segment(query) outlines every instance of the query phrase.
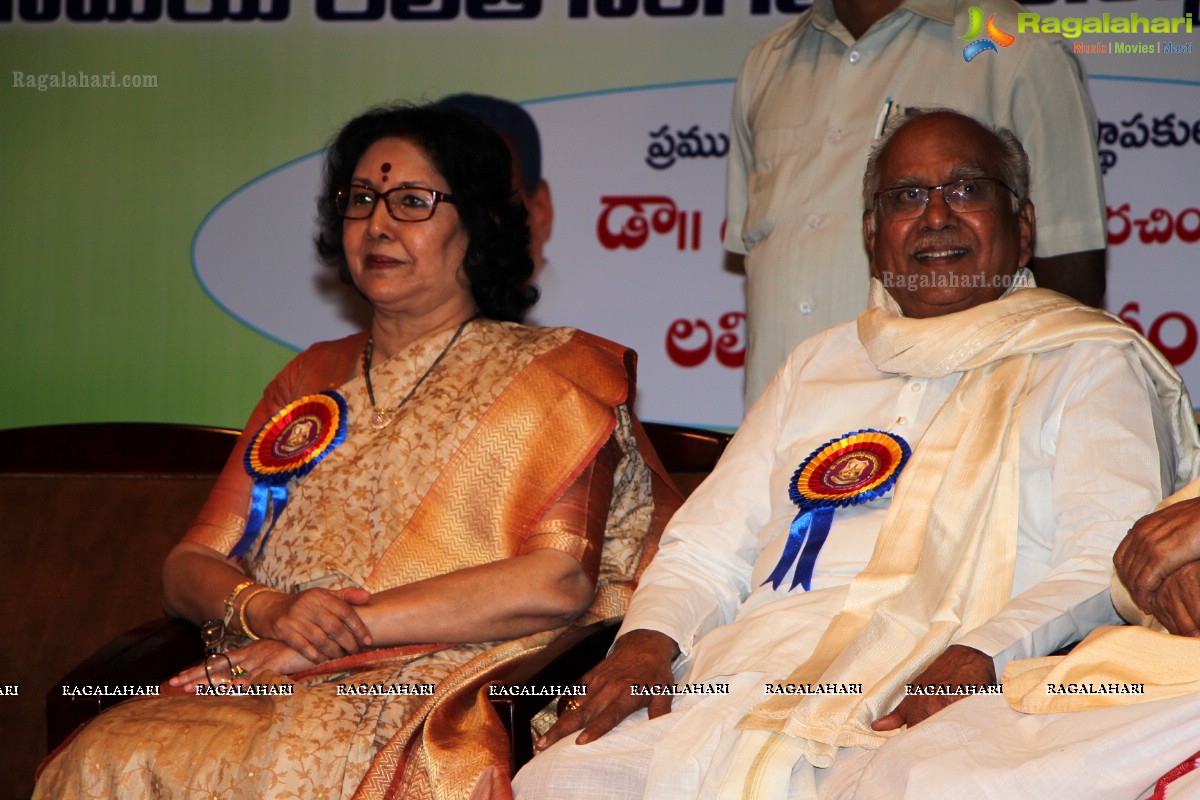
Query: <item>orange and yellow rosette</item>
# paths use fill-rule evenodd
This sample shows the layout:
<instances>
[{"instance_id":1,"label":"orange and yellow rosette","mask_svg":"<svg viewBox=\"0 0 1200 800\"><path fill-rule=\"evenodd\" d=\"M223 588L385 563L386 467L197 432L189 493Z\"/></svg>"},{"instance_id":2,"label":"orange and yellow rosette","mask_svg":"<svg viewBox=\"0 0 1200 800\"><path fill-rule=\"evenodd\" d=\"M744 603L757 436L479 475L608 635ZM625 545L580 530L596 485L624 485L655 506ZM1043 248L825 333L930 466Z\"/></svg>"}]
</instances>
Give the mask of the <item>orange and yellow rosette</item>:
<instances>
[{"instance_id":1,"label":"orange and yellow rosette","mask_svg":"<svg viewBox=\"0 0 1200 800\"><path fill-rule=\"evenodd\" d=\"M288 481L305 476L344 440L346 435L347 403L336 391L326 391L298 399L277 412L255 435L244 453L244 467L254 481L251 504L244 533L229 554L229 558L242 558L247 554L262 530L268 515L272 518L271 528L286 506ZM258 549L260 556L271 531L270 526L262 536Z\"/></svg>"},{"instance_id":2,"label":"orange and yellow rosette","mask_svg":"<svg viewBox=\"0 0 1200 800\"><path fill-rule=\"evenodd\" d=\"M801 585L809 591L816 559L829 533L835 509L867 502L882 496L891 489L911 454L910 446L898 435L872 429L863 429L833 439L819 447L801 462L789 485L789 497L800 509L790 526L788 540L779 561L765 582L778 589L795 563L796 569L789 590Z\"/></svg>"}]
</instances>

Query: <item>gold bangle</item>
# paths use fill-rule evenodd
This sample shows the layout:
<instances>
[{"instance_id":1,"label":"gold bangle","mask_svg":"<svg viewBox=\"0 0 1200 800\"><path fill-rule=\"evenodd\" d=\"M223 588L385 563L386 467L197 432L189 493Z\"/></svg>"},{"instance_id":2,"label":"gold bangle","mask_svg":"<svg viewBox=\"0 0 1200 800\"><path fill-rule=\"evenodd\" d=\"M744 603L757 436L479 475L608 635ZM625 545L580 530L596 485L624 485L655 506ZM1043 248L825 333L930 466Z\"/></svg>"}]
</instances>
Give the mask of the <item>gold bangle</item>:
<instances>
[{"instance_id":1,"label":"gold bangle","mask_svg":"<svg viewBox=\"0 0 1200 800\"><path fill-rule=\"evenodd\" d=\"M248 624L246 610L249 602L258 595L265 592L274 592L278 591L270 587L262 586L248 593L239 610L239 620L243 634L252 640L259 640L261 637L252 631Z\"/></svg>"},{"instance_id":2,"label":"gold bangle","mask_svg":"<svg viewBox=\"0 0 1200 800\"><path fill-rule=\"evenodd\" d=\"M256 582L252 579L241 582L237 585L224 600L225 613L224 618L224 624L226 628L229 628L233 617L236 600L239 594L248 587Z\"/></svg>"}]
</instances>

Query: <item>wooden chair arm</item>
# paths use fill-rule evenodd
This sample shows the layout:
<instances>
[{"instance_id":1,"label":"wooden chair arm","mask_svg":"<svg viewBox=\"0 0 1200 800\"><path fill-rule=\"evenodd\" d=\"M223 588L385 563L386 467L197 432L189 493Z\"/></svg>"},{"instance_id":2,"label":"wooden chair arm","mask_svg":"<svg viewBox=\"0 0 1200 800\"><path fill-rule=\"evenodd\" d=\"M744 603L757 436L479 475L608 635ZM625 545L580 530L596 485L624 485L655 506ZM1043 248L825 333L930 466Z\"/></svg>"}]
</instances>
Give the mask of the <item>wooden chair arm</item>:
<instances>
[{"instance_id":1,"label":"wooden chair arm","mask_svg":"<svg viewBox=\"0 0 1200 800\"><path fill-rule=\"evenodd\" d=\"M568 685L577 683L586 673L606 656L620 626L621 618L615 618L594 623L569 631L544 649L520 664L501 681L501 685L514 687L525 686ZM510 766L513 774L533 757L533 739L531 724L533 717L554 698L544 696L523 695L491 697L491 703L506 729L511 743Z\"/></svg>"}]
</instances>

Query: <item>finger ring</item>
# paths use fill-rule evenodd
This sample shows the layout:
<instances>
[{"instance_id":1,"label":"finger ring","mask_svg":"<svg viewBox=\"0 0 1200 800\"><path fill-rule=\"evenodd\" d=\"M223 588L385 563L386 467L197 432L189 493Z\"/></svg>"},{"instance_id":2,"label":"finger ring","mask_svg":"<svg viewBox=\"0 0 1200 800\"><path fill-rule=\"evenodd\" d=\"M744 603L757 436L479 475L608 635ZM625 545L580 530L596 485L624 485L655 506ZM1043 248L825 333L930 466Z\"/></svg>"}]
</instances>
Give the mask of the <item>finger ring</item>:
<instances>
[{"instance_id":1,"label":"finger ring","mask_svg":"<svg viewBox=\"0 0 1200 800\"><path fill-rule=\"evenodd\" d=\"M565 711L575 711L582 705L582 701L577 698L573 698L566 701L563 707Z\"/></svg>"},{"instance_id":2,"label":"finger ring","mask_svg":"<svg viewBox=\"0 0 1200 800\"><path fill-rule=\"evenodd\" d=\"M239 664L232 667L231 674L236 678L242 678L248 674L247 670Z\"/></svg>"}]
</instances>

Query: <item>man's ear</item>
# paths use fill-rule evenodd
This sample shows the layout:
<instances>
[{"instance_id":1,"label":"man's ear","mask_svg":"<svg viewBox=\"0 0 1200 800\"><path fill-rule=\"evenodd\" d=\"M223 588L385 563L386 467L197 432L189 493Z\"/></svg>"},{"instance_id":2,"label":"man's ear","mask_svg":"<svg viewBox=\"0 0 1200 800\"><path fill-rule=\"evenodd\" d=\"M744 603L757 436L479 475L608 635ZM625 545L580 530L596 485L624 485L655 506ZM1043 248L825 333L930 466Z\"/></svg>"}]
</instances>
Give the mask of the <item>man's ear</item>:
<instances>
[{"instance_id":1,"label":"man's ear","mask_svg":"<svg viewBox=\"0 0 1200 800\"><path fill-rule=\"evenodd\" d=\"M1033 203L1029 200L1025 200L1018 212L1018 221L1020 241L1020 264L1027 267L1033 257L1036 234L1036 215Z\"/></svg>"},{"instance_id":2,"label":"man's ear","mask_svg":"<svg viewBox=\"0 0 1200 800\"><path fill-rule=\"evenodd\" d=\"M863 211L863 232L865 244L872 276L878 277L875 266L874 249L876 230L876 221L873 208Z\"/></svg>"}]
</instances>

